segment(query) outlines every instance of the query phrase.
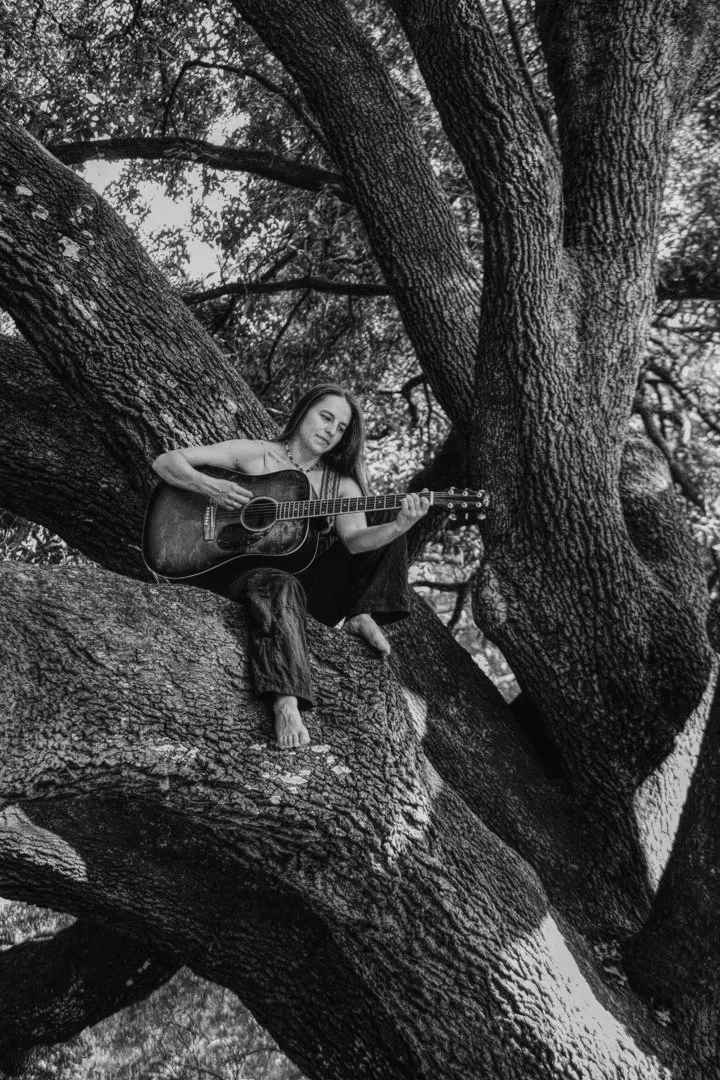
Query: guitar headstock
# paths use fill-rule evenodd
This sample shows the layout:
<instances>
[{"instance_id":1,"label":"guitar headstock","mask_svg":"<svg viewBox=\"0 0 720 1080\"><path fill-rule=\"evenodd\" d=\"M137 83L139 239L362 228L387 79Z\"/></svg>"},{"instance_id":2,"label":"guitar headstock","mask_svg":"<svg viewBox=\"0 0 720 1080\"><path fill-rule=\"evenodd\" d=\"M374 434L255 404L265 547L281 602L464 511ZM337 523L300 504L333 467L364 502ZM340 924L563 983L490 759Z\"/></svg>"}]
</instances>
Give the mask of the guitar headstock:
<instances>
[{"instance_id":1,"label":"guitar headstock","mask_svg":"<svg viewBox=\"0 0 720 1080\"><path fill-rule=\"evenodd\" d=\"M450 521L457 521L459 514L465 515L466 519L471 515L476 519L484 519L490 504L490 497L488 492L482 489L473 491L468 489L458 490L451 488L446 491L433 493L432 506L446 508L449 512Z\"/></svg>"}]
</instances>

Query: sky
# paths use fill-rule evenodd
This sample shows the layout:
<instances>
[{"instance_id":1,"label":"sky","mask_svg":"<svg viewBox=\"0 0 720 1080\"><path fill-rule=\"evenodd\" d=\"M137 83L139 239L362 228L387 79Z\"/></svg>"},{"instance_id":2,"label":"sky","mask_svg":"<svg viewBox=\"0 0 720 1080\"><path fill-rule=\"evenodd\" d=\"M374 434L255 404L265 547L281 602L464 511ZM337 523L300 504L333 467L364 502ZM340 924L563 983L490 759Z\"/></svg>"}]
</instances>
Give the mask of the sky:
<instances>
[{"instance_id":1,"label":"sky","mask_svg":"<svg viewBox=\"0 0 720 1080\"><path fill-rule=\"evenodd\" d=\"M220 282L220 257L218 249L192 236L190 200L171 198L166 195L159 184L146 180L139 186L150 209L148 216L142 221L133 220L128 222L136 233L141 244L152 254L152 234L165 227L183 228L186 233L191 266L190 272L194 281L203 280L208 287ZM107 197L106 191L110 184L117 180L124 166L124 162L112 162L97 160L85 163L83 177L102 197ZM211 209L214 205L220 210L223 199L218 195L209 199ZM113 206L114 200L108 199Z\"/></svg>"}]
</instances>

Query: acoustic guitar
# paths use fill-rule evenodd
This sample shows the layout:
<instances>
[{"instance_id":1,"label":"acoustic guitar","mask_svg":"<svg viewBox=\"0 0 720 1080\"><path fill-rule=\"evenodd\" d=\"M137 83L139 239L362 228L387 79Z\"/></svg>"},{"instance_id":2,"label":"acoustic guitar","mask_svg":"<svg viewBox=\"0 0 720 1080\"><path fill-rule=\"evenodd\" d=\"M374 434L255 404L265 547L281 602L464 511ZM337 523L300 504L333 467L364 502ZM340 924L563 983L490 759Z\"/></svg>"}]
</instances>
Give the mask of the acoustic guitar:
<instances>
[{"instance_id":1,"label":"acoustic guitar","mask_svg":"<svg viewBox=\"0 0 720 1080\"><path fill-rule=\"evenodd\" d=\"M149 569L158 576L177 581L196 579L231 561L239 560L238 572L258 566L276 567L295 573L305 570L316 557L320 537L328 528L328 518L360 511L399 510L405 493L357 497L316 498L307 476L298 470L286 470L260 475L249 475L214 466L201 466L198 471L214 477L231 480L253 492L253 497L239 510L224 510L205 496L160 481L152 493L147 510L143 534L143 557ZM432 506L447 508L452 519L463 513L484 517L490 499L485 491L422 492Z\"/></svg>"}]
</instances>

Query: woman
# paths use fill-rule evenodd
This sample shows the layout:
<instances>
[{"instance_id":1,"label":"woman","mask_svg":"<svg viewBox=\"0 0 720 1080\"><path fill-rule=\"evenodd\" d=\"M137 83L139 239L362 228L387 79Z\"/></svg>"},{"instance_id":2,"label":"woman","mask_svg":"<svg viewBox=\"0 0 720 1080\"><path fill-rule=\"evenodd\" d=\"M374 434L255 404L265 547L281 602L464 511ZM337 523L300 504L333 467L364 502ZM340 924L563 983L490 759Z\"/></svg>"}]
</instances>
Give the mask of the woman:
<instances>
[{"instance_id":1,"label":"woman","mask_svg":"<svg viewBox=\"0 0 720 1080\"><path fill-rule=\"evenodd\" d=\"M428 510L428 500L414 493L406 496L395 519L370 525L362 512L340 515L333 522L337 539L306 570L294 575L280 570L263 568L243 572L233 562L214 572L209 587L235 600L246 602L250 610L250 661L256 693L271 697L279 747L292 750L311 741L300 712L313 706L305 631L305 611L330 627L345 619L345 629L367 640L382 655L391 649L378 624L393 621L408 614L407 565L404 540L397 542ZM269 441L240 439L164 453L153 462L153 468L166 482L204 495L226 510L240 510L252 496L252 491L232 481L205 475L197 466L217 466L254 476L292 468L304 472L318 498L356 498L365 494L363 462L365 421L354 397L338 385L329 383L314 387L298 401L279 439Z\"/></svg>"}]
</instances>

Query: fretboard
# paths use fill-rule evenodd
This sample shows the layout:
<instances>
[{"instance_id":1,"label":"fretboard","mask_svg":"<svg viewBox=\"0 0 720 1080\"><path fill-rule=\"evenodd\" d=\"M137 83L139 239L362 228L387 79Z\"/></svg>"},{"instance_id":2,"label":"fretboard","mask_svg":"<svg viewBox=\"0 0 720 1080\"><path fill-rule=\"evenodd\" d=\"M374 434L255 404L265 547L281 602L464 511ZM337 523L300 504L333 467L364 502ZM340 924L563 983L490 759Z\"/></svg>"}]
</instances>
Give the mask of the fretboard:
<instances>
[{"instance_id":1,"label":"fretboard","mask_svg":"<svg viewBox=\"0 0 720 1080\"><path fill-rule=\"evenodd\" d=\"M348 498L344 497L332 499L316 499L277 503L277 519L296 519L334 516L366 511L399 509L405 496L404 492L383 495ZM432 493L425 493L432 503Z\"/></svg>"}]
</instances>

